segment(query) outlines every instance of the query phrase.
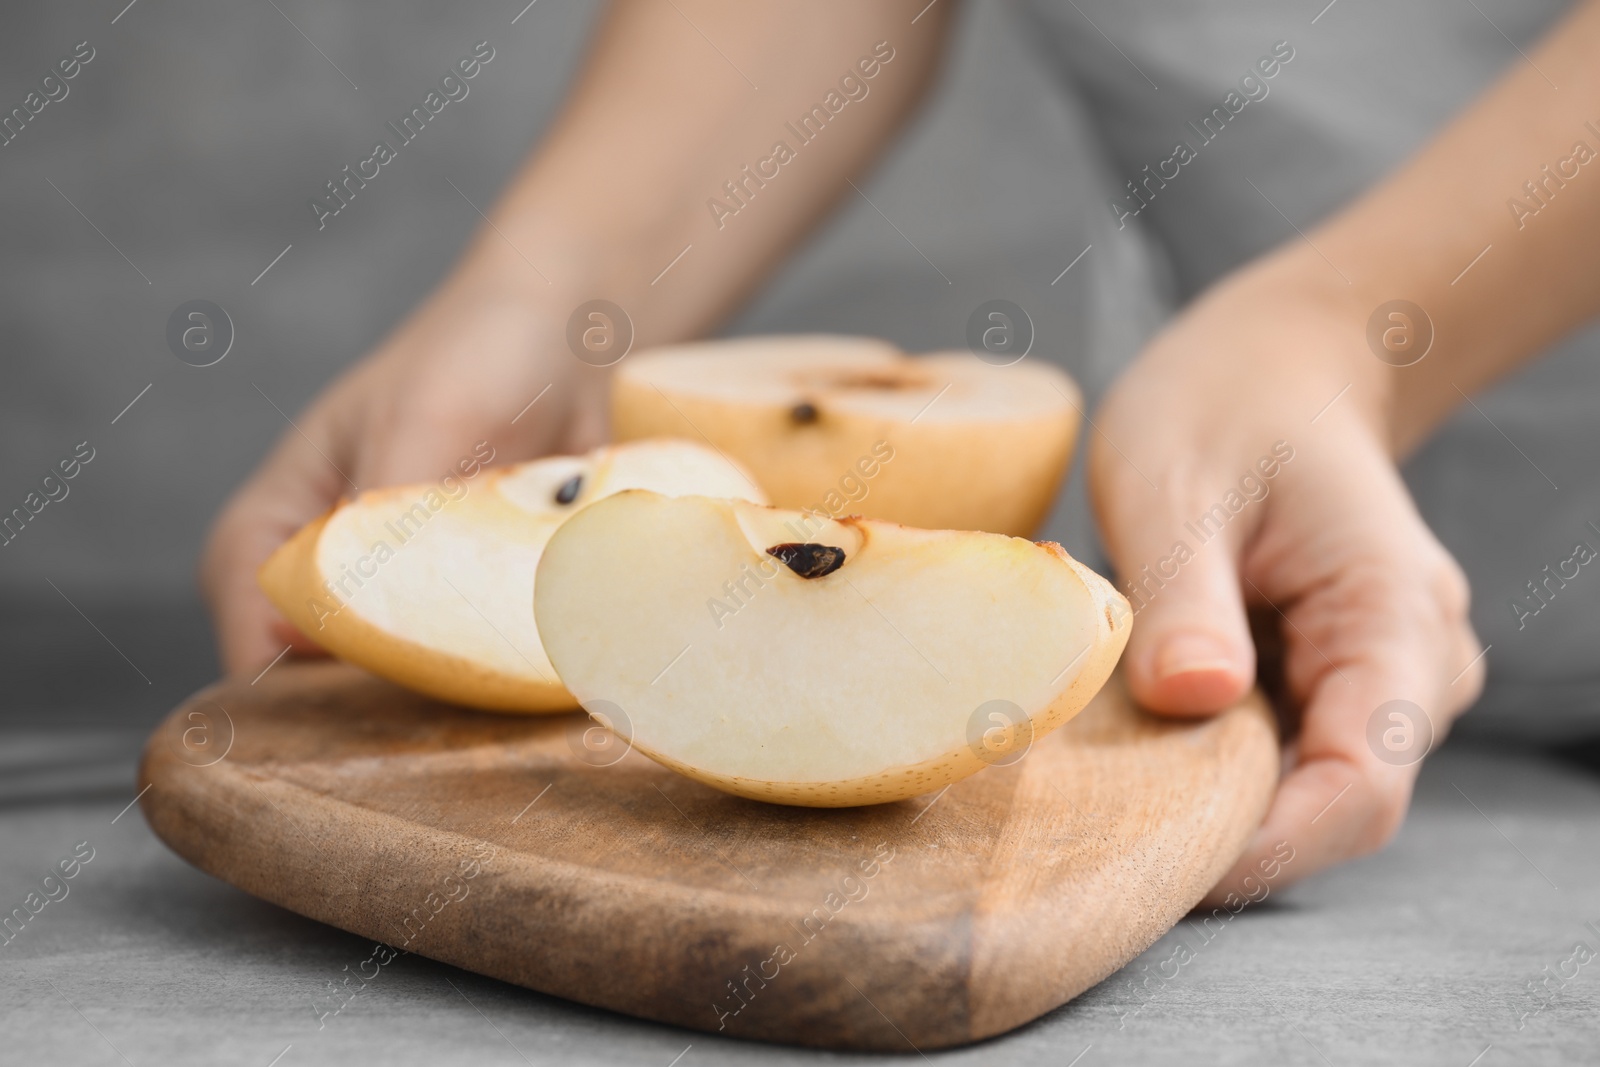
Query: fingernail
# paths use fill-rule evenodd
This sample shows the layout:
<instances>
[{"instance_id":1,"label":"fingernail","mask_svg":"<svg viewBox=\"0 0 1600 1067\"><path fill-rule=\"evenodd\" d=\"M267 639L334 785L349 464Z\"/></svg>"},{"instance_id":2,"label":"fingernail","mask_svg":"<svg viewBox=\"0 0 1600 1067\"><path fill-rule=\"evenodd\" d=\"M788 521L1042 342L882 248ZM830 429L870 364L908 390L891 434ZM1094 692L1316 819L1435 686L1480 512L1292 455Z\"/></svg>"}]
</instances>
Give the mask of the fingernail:
<instances>
[{"instance_id":1,"label":"fingernail","mask_svg":"<svg viewBox=\"0 0 1600 1067\"><path fill-rule=\"evenodd\" d=\"M1213 672L1230 673L1235 669L1234 659L1222 642L1208 635L1191 633L1174 636L1163 643L1157 654L1154 673L1159 680L1184 674Z\"/></svg>"}]
</instances>

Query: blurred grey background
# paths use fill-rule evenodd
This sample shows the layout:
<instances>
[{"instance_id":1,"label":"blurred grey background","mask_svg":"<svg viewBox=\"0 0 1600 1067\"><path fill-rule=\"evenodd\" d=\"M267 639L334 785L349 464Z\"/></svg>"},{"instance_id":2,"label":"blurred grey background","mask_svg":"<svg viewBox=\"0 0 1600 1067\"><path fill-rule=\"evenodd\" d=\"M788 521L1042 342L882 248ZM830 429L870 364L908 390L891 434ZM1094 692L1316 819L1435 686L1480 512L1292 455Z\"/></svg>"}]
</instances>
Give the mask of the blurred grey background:
<instances>
[{"instance_id":1,"label":"blurred grey background","mask_svg":"<svg viewBox=\"0 0 1600 1067\"><path fill-rule=\"evenodd\" d=\"M447 270L480 219L450 183L483 206L492 200L556 110L599 7L573 0L347 3L114 0L89 4L12 3L0 15L0 109L10 111L82 40L95 58L0 154L0 305L6 349L0 372L0 512L10 511L82 441L96 457L0 554L0 720L22 728L101 721L139 730L216 672L192 571L210 516L296 412L342 367L362 354ZM944 77L929 105L861 187L879 210L854 197L727 330L833 330L881 334L913 349L962 346L965 320L977 303L999 296L1023 305L1037 326L1036 354L1062 362L1095 397L1170 310L1223 271L1308 226L1393 167L1518 56L1565 6L1552 1L1269 3L1249 0L1187 8L1152 1L1010 4L984 1L966 7ZM1585 537L1595 498L1595 338L1586 335L1462 414L1407 470L1427 517L1473 575L1478 629L1491 648L1491 692L1470 724L1581 733L1596 705L1592 651L1600 632L1600 580L1580 580L1519 633L1508 599ZM480 39L492 43L497 58L337 223L318 233L306 200ZM1134 225L1118 230L1107 202L1122 182L1167 153L1185 118L1208 112L1249 64L1281 38L1297 55L1240 120ZM164 340L169 313L192 298L222 304L238 331L230 354L201 369L176 360ZM1092 535L1076 476L1048 532L1094 559Z\"/></svg>"}]
</instances>

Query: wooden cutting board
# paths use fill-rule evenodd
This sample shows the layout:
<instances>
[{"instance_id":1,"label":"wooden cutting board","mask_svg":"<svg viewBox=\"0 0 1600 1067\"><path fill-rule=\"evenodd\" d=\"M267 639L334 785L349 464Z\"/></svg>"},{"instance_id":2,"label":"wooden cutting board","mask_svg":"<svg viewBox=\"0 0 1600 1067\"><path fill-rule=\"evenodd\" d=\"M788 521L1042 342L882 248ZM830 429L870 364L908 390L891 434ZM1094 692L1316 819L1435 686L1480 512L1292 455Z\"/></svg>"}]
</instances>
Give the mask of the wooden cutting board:
<instances>
[{"instance_id":1,"label":"wooden cutting board","mask_svg":"<svg viewBox=\"0 0 1600 1067\"><path fill-rule=\"evenodd\" d=\"M141 772L144 814L160 838L199 868L288 909L402 949L586 1004L732 1036L828 1047L908 1051L954 1045L1001 1033L1051 1010L1123 966L1178 921L1229 866L1265 813L1279 760L1270 712L1255 698L1210 721L1164 722L1133 708L1116 681L1086 710L1010 766L994 766L937 794L870 808L821 810L773 806L725 795L659 766L592 727L586 716L514 717L468 711L429 701L340 664L283 665L253 685L229 681L200 693L172 714L147 743ZM359 970L373 977L388 960L380 951Z\"/></svg>"}]
</instances>

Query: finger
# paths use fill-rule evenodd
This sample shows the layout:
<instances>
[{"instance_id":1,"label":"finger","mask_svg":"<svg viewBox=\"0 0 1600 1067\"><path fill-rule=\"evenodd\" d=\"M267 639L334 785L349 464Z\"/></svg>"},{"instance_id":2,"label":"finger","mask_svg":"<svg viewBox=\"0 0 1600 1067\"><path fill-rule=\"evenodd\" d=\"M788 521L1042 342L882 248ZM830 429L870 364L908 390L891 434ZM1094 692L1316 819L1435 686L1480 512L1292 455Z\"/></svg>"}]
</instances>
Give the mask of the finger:
<instances>
[{"instance_id":1,"label":"finger","mask_svg":"<svg viewBox=\"0 0 1600 1067\"><path fill-rule=\"evenodd\" d=\"M1214 904L1231 892L1243 895L1248 877L1260 881L1262 866L1288 849L1294 856L1273 883L1280 887L1384 846L1401 825L1421 761L1469 694L1451 693L1448 672L1458 659L1465 623L1442 625L1437 617L1423 621L1397 608L1364 617L1358 657L1345 657L1329 643L1337 666L1328 662L1312 689L1294 751L1295 765L1281 781L1265 820L1233 867L1206 899ZM1289 656L1303 661L1323 654L1310 644L1319 636L1291 629Z\"/></svg>"},{"instance_id":2,"label":"finger","mask_svg":"<svg viewBox=\"0 0 1600 1067\"><path fill-rule=\"evenodd\" d=\"M1300 763L1280 782L1267 816L1231 869L1206 896L1200 907L1218 907L1229 903L1229 897L1260 900L1262 884L1273 890L1281 889L1346 860L1378 850L1388 841L1403 819L1416 773L1416 767L1372 766L1369 762L1328 756Z\"/></svg>"},{"instance_id":3,"label":"finger","mask_svg":"<svg viewBox=\"0 0 1600 1067\"><path fill-rule=\"evenodd\" d=\"M262 528L249 524L243 512L221 519L213 532L203 569L203 587L212 612L221 662L225 673L233 675L256 673L283 651L287 643L277 639L272 626L282 619L256 584L256 572L260 564L282 538L275 534L264 538Z\"/></svg>"},{"instance_id":4,"label":"finger","mask_svg":"<svg viewBox=\"0 0 1600 1067\"><path fill-rule=\"evenodd\" d=\"M1209 714L1224 709L1242 697L1254 678L1255 657L1235 561L1240 532L1182 520L1164 493L1113 492L1099 509L1110 552L1120 579L1119 588L1129 600L1136 617L1123 663L1131 692L1139 702L1155 711L1183 715Z\"/></svg>"},{"instance_id":5,"label":"finger","mask_svg":"<svg viewBox=\"0 0 1600 1067\"><path fill-rule=\"evenodd\" d=\"M1451 721L1475 698L1483 675L1478 643L1469 621L1469 587L1459 566L1428 532L1392 466L1380 457L1361 465L1348 448L1313 498L1279 498L1309 520L1293 532L1285 526L1266 531L1253 543L1249 566L1261 586L1250 586L1261 597L1291 602L1283 616L1285 674L1290 697L1304 709L1300 733L1291 749L1295 765L1282 780L1262 827L1211 897L1237 891L1279 847L1294 851L1277 884L1287 885L1333 865L1383 848L1402 824L1422 757L1443 737ZM1362 500L1361 523L1341 522L1339 501Z\"/></svg>"},{"instance_id":6,"label":"finger","mask_svg":"<svg viewBox=\"0 0 1600 1067\"><path fill-rule=\"evenodd\" d=\"M328 658L330 653L290 622L280 617L270 620L269 630L276 644L281 645L283 652L302 658Z\"/></svg>"},{"instance_id":7,"label":"finger","mask_svg":"<svg viewBox=\"0 0 1600 1067\"><path fill-rule=\"evenodd\" d=\"M334 441L323 428L323 418L312 413L284 435L255 474L238 491L219 516L210 533L201 566L201 587L213 614L222 666L228 674L257 673L283 651L288 641L279 641L273 627L284 621L257 584L257 572L272 552L299 528L330 508L347 486L332 462Z\"/></svg>"}]
</instances>

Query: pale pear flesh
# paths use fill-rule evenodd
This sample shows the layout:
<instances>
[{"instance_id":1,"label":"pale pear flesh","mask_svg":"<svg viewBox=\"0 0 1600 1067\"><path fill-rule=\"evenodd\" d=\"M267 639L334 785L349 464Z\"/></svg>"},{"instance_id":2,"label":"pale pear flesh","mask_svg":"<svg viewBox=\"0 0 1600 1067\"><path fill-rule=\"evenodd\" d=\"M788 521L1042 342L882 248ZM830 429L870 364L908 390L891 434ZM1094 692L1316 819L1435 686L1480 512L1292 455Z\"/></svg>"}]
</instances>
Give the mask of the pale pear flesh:
<instances>
[{"instance_id":1,"label":"pale pear flesh","mask_svg":"<svg viewBox=\"0 0 1600 1067\"><path fill-rule=\"evenodd\" d=\"M260 579L270 598L298 628L331 652L383 676L442 699L496 711L562 711L575 706L544 651L532 616L535 572L546 542L561 524L593 502L617 491L645 487L668 493L688 492L760 498L760 491L742 470L709 448L684 441L663 440L603 448L582 457L559 456L481 472L477 477L441 484L398 487L365 492L301 531L264 565Z\"/></svg>"},{"instance_id":2,"label":"pale pear flesh","mask_svg":"<svg viewBox=\"0 0 1600 1067\"><path fill-rule=\"evenodd\" d=\"M1052 544L984 533L922 530L874 520L836 520L734 501L687 496L673 499L642 491L615 495L575 516L550 539L538 571L534 614L547 651L571 693L645 755L721 789L757 799L819 807L891 801L929 792L1007 757L1078 713L1109 676L1132 627L1127 605L1109 584ZM817 577L803 577L771 553L784 544L820 546L842 552L843 563Z\"/></svg>"}]
</instances>

